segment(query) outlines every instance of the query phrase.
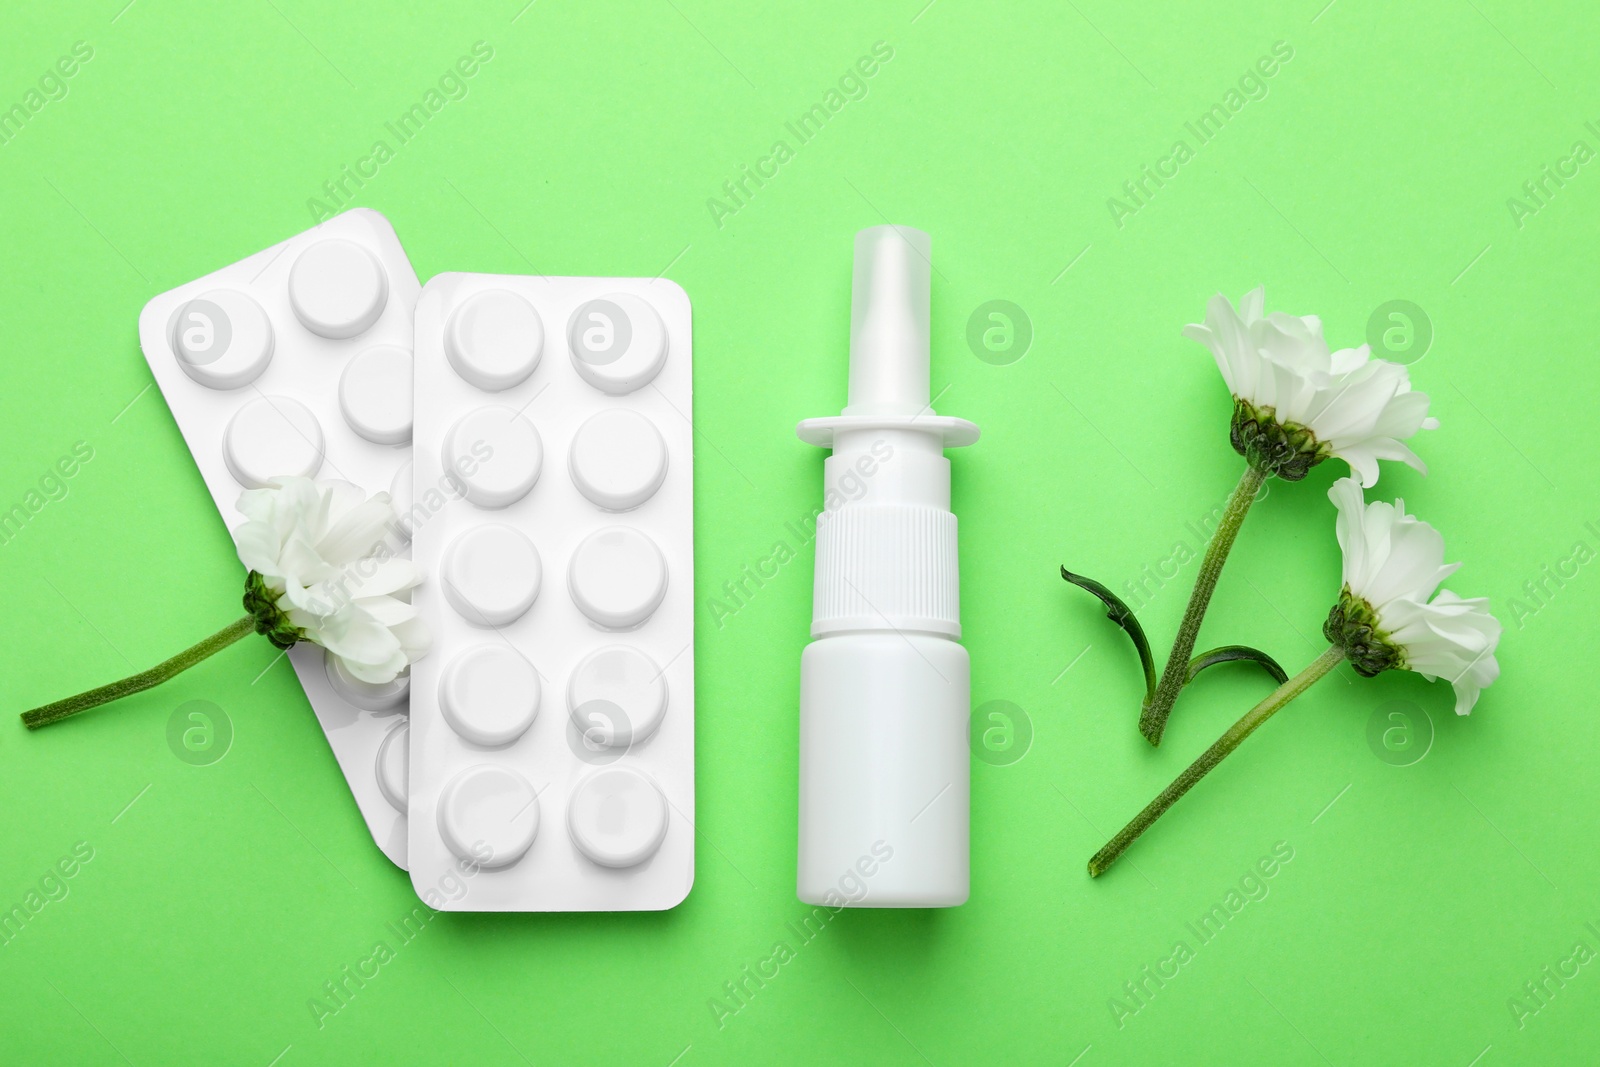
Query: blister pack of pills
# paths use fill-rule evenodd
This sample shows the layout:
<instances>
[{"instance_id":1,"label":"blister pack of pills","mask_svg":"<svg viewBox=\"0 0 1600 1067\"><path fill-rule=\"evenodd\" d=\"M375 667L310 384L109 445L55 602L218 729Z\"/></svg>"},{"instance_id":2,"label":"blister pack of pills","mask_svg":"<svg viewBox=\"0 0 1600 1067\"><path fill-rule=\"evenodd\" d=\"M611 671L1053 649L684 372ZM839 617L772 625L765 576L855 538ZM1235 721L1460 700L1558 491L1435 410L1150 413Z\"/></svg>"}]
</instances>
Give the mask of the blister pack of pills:
<instances>
[{"instance_id":1,"label":"blister pack of pills","mask_svg":"<svg viewBox=\"0 0 1600 1067\"><path fill-rule=\"evenodd\" d=\"M409 497L413 375L412 326L420 285L390 223L378 212L356 208L297 236L150 300L140 315L140 345L218 508L231 530L244 521L236 506L241 490L262 487L270 478L296 475L346 481L369 493L391 491L399 502ZM321 648L304 641L287 653L375 840L392 862L406 867L406 714L409 678L378 687L351 677ZM396 548L406 535L396 523Z\"/></svg>"},{"instance_id":2,"label":"blister pack of pills","mask_svg":"<svg viewBox=\"0 0 1600 1067\"><path fill-rule=\"evenodd\" d=\"M664 279L547 278L456 273L434 277L423 290L415 319L416 371L415 475L410 506L414 556L428 578L413 599L434 637L432 652L413 666L410 735L410 872L419 897L435 909L477 911L613 911L670 909L686 896L694 879L693 664L692 344L690 303L681 288Z\"/></svg>"}]
</instances>

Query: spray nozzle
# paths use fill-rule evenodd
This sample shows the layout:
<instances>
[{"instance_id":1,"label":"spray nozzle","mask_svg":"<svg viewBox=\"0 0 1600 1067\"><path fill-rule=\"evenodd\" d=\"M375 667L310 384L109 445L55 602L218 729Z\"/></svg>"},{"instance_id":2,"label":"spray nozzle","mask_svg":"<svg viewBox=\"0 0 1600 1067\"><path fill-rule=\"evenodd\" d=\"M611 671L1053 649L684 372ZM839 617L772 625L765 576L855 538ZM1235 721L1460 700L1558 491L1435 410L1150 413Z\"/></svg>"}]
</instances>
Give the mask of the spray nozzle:
<instances>
[{"instance_id":1,"label":"spray nozzle","mask_svg":"<svg viewBox=\"0 0 1600 1067\"><path fill-rule=\"evenodd\" d=\"M883 225L859 231L855 237L847 415L916 415L928 408L930 392L930 295L931 239L927 233L908 227Z\"/></svg>"}]
</instances>

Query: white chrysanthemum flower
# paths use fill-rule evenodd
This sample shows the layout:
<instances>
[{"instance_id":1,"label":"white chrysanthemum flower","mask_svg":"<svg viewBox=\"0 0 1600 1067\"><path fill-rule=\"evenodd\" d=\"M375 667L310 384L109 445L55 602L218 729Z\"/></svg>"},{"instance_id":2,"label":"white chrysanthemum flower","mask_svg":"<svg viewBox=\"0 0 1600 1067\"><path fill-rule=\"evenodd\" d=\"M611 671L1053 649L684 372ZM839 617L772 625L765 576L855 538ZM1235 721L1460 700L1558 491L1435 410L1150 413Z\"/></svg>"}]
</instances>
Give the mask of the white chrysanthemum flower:
<instances>
[{"instance_id":1,"label":"white chrysanthemum flower","mask_svg":"<svg viewBox=\"0 0 1600 1067\"><path fill-rule=\"evenodd\" d=\"M269 488L242 492L238 506L247 519L235 532L240 558L251 572L245 602L257 619L273 619L274 626L258 621L256 628L282 649L304 639L319 644L340 659L354 677L373 683L389 682L427 651L431 640L427 628L404 595L421 580L412 561L394 557L383 540L394 513L386 492L367 498L354 485L296 477L275 480Z\"/></svg>"},{"instance_id":2,"label":"white chrysanthemum flower","mask_svg":"<svg viewBox=\"0 0 1600 1067\"><path fill-rule=\"evenodd\" d=\"M1434 591L1460 564L1445 564L1443 538L1431 525L1405 513L1403 501L1365 503L1361 489L1352 478L1344 478L1332 485L1329 494L1338 511L1336 529L1343 556L1343 591L1325 626L1325 636L1343 646L1356 671L1370 675L1391 667L1413 670L1432 681L1447 678L1455 689L1457 714L1469 714L1480 692L1500 675L1494 654L1503 628L1490 612L1486 598L1464 599L1449 591Z\"/></svg>"},{"instance_id":3,"label":"white chrysanthemum flower","mask_svg":"<svg viewBox=\"0 0 1600 1067\"><path fill-rule=\"evenodd\" d=\"M1244 295L1236 312L1224 295L1215 295L1207 306L1206 323L1186 326L1183 334L1209 348L1236 403L1231 434L1234 447L1252 463L1290 480L1300 480L1311 466L1333 455L1345 460L1365 488L1377 483L1380 459L1401 460L1425 473L1426 465L1402 442L1420 430L1436 428L1438 420L1427 416L1429 396L1412 390L1406 366L1371 357L1369 346L1330 352L1318 317L1264 312L1264 286Z\"/></svg>"}]
</instances>

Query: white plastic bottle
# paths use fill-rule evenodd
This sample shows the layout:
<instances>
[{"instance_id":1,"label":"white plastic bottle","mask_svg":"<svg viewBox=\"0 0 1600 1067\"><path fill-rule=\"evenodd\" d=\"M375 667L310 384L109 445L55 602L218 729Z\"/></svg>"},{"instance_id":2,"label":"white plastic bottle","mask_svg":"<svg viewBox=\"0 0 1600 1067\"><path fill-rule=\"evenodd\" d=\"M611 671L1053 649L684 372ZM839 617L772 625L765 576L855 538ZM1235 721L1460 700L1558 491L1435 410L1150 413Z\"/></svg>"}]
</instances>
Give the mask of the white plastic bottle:
<instances>
[{"instance_id":1,"label":"white plastic bottle","mask_svg":"<svg viewBox=\"0 0 1600 1067\"><path fill-rule=\"evenodd\" d=\"M858 232L855 243L848 403L841 416L806 420L797 429L802 440L834 450L825 463L825 511L818 517L813 622L801 666L798 896L807 903L883 907L955 906L966 901L969 889L969 658L960 641L956 519L950 509L950 469L943 448L974 443L979 429L968 421L934 414L930 405L929 335L930 237L920 230L885 225Z\"/></svg>"}]
</instances>

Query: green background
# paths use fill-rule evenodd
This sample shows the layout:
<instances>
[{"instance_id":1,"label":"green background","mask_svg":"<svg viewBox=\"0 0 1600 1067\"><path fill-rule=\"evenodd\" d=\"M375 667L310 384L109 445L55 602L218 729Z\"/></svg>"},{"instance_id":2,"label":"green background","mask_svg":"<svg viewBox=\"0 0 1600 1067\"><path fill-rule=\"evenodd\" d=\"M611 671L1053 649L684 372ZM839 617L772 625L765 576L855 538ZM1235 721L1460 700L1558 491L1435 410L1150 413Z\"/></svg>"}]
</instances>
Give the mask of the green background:
<instances>
[{"instance_id":1,"label":"green background","mask_svg":"<svg viewBox=\"0 0 1600 1067\"><path fill-rule=\"evenodd\" d=\"M1600 952L1592 641L1600 583L1595 441L1599 163L1589 161L1519 221L1506 202L1583 143L1600 150L1600 38L1588 4L1465 0L1155 5L937 2L744 5L696 0L456 3L400 14L291 0L12 5L0 20L0 108L19 102L78 40L94 55L0 152L0 508L20 502L80 440L94 455L0 552L0 696L17 711L150 664L236 616L242 568L138 349L135 319L148 298L307 228L312 199L481 39L495 55L352 199L390 217L423 280L443 271L671 276L695 301L699 863L689 900L663 915L438 915L320 1028L307 1004L417 905L408 883L375 849L293 675L264 642L242 645L162 689L37 735L0 727L0 905L17 904L80 841L94 856L0 953L0 1060L21 1063L1057 1063L1546 1063L1591 1057L1600 1033L1600 963L1589 962L1520 1021L1507 1002L1585 943ZM1343 667L1248 742L1103 880L1084 875L1087 856L1269 685L1246 668L1222 668L1185 694L1159 751L1135 733L1140 684L1127 641L1055 572L1065 562L1114 586L1167 568L1137 602L1158 647L1169 642L1196 566L1168 564L1237 479L1225 391L1206 351L1179 335L1217 289L1233 298L1264 281L1269 308L1322 315L1335 346L1356 346L1385 301L1414 301L1435 335L1411 371L1443 425L1416 442L1430 475L1386 463L1379 486L1444 531L1462 595L1488 595L1505 624L1501 680L1459 721L1446 686L1398 673L1364 681ZM953 456L974 702L1012 701L1031 725L972 767L972 900L953 912L844 912L806 945L795 938L796 673L810 615L809 548L718 627L709 602L821 499L821 454L794 439L793 424L843 406L852 233L887 220L934 236L934 384L939 409L980 423L982 442ZM1312 658L1340 577L1327 487L1343 463L1273 489L1248 520L1200 641L1259 643L1294 671ZM1106 201L1161 158L1278 41L1294 53L1210 142L1118 226ZM1031 348L1007 366L979 359L965 338L975 308L1012 300L1032 322ZM188 700L211 701L233 733L222 759L196 767L168 746L168 718ZM784 130L880 40L894 57L804 146ZM1281 842L1294 857L1205 945L1188 929ZM795 156L719 226L706 202L782 137ZM783 939L796 956L721 1025L709 1003ZM1195 957L1139 1004L1122 991L1182 939ZM1398 707L1416 734L1398 755L1367 738Z\"/></svg>"}]
</instances>

